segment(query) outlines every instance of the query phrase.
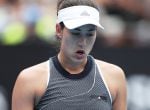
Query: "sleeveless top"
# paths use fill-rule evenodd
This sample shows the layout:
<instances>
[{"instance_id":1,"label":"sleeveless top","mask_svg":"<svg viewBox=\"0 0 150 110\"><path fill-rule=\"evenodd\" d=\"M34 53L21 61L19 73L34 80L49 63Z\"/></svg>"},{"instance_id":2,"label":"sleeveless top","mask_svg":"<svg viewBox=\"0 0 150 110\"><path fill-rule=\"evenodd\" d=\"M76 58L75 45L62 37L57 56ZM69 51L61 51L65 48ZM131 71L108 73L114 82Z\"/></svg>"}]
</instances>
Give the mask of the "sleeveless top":
<instances>
[{"instance_id":1,"label":"sleeveless top","mask_svg":"<svg viewBox=\"0 0 150 110\"><path fill-rule=\"evenodd\" d=\"M57 56L50 58L49 63L50 69L50 73L48 85L47 89L45 93L41 98L38 104L36 105L35 110L112 110L112 101L110 93L102 75L100 69L98 69L98 65L95 62L93 57L92 56L88 56L87 64L85 66L84 70L79 74L71 74L66 71L61 65L59 62Z\"/></svg>"}]
</instances>

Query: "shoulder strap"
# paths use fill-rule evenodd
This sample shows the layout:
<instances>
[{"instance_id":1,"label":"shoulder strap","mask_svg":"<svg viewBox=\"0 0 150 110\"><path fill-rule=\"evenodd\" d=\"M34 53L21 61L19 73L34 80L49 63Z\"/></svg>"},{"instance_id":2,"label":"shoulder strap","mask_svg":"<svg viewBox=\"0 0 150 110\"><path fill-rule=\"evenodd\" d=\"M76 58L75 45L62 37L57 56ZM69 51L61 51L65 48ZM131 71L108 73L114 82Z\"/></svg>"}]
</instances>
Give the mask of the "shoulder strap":
<instances>
[{"instance_id":1,"label":"shoulder strap","mask_svg":"<svg viewBox=\"0 0 150 110\"><path fill-rule=\"evenodd\" d=\"M48 70L47 75L48 73L47 78L47 86L48 86L50 78L50 60L47 61Z\"/></svg>"},{"instance_id":2,"label":"shoulder strap","mask_svg":"<svg viewBox=\"0 0 150 110\"><path fill-rule=\"evenodd\" d=\"M104 83L107 90L109 94L110 100L111 98L111 104L112 102L112 97L109 89L105 79L103 75L101 70L100 65L96 59L95 62L99 71L99 73Z\"/></svg>"}]
</instances>

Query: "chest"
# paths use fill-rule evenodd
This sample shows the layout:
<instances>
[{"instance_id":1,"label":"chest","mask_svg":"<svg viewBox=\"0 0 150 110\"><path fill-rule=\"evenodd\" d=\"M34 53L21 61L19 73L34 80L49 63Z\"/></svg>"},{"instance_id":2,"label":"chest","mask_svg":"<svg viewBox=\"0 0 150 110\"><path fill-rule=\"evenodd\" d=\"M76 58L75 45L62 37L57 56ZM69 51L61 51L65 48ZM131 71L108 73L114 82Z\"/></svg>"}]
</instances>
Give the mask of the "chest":
<instances>
[{"instance_id":1,"label":"chest","mask_svg":"<svg viewBox=\"0 0 150 110\"><path fill-rule=\"evenodd\" d=\"M71 80L58 75L57 77L52 75L47 89L39 104L41 108L43 106L47 108L51 108L53 110L52 107L55 105L55 109L54 110L59 110L59 107L64 108L62 109L74 110L74 108L76 108L75 110L78 108L80 110L85 110L83 109L90 110L100 110L99 108L103 108L102 110L111 110L111 103L109 95L104 83L100 76L98 72L95 72L90 74L84 78L79 80Z\"/></svg>"}]
</instances>

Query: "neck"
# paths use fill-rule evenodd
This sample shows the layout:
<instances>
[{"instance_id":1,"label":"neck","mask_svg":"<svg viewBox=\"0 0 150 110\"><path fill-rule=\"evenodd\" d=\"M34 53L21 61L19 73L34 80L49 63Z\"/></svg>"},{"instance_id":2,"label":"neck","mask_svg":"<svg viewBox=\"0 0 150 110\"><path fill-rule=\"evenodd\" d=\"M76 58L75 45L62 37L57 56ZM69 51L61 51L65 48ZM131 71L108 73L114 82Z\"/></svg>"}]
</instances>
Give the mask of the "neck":
<instances>
[{"instance_id":1,"label":"neck","mask_svg":"<svg viewBox=\"0 0 150 110\"><path fill-rule=\"evenodd\" d=\"M66 57L60 53L58 55L58 59L63 68L71 74L77 74L81 73L84 69L85 66L87 62L87 60L86 58L83 62L77 63L79 62L75 62Z\"/></svg>"}]
</instances>

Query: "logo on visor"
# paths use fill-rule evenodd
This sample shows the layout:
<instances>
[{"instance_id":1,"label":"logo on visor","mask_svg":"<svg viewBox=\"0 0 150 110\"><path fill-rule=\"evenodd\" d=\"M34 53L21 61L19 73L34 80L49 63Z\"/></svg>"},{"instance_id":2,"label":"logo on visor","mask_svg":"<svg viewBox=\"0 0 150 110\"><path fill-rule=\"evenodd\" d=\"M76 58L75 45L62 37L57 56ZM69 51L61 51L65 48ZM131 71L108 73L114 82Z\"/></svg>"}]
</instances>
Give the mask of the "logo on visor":
<instances>
[{"instance_id":1,"label":"logo on visor","mask_svg":"<svg viewBox=\"0 0 150 110\"><path fill-rule=\"evenodd\" d=\"M80 15L81 16L90 16L90 15L87 11L83 11Z\"/></svg>"}]
</instances>

